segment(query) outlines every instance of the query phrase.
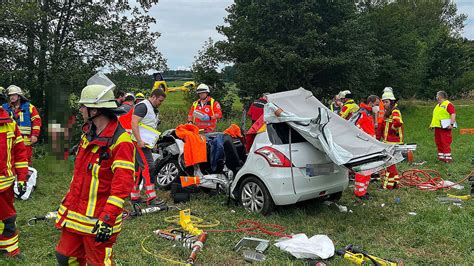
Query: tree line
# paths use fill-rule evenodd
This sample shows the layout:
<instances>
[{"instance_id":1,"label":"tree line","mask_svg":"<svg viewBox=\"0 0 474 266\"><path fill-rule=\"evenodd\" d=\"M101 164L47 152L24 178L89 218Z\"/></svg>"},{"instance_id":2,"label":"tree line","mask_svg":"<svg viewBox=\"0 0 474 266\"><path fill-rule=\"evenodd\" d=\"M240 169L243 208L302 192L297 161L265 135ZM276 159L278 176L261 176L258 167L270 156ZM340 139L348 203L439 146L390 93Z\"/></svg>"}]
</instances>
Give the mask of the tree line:
<instances>
[{"instance_id":1,"label":"tree line","mask_svg":"<svg viewBox=\"0 0 474 266\"><path fill-rule=\"evenodd\" d=\"M467 16L458 13L454 1L446 0L400 0L330 1L308 0L279 0L269 1L237 0L227 10L226 25L216 27L218 31L226 37L226 41L219 41L213 45L221 61L233 63L235 80L240 98L249 99L257 97L264 92L276 92L303 87L312 91L317 97L328 98L340 91L349 89L359 98L372 94L380 94L385 86L393 87L397 96L403 98L433 98L434 93L439 90L445 90L451 95L460 95L474 89L474 73L473 62L474 42L463 38L461 34Z\"/></svg>"}]
</instances>

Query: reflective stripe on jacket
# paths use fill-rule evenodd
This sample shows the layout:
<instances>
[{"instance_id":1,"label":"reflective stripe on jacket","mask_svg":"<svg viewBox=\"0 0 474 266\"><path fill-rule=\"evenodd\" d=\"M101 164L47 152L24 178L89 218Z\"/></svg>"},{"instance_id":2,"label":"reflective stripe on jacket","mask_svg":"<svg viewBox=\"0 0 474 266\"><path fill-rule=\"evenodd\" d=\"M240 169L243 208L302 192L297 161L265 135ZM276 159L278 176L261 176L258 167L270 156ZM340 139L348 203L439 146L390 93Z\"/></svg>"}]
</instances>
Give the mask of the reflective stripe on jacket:
<instances>
[{"instance_id":1,"label":"reflective stripe on jacket","mask_svg":"<svg viewBox=\"0 0 474 266\"><path fill-rule=\"evenodd\" d=\"M69 190L60 207L56 221L56 226L65 228L83 234L91 235L93 224L99 219L114 227L114 233L119 232L121 227L123 206L125 199L129 196L134 184L135 154L135 149L129 134L120 126L117 120L112 120L98 137L92 138L92 134L86 133L82 137L76 158L72 181Z\"/></svg>"},{"instance_id":2,"label":"reflective stripe on jacket","mask_svg":"<svg viewBox=\"0 0 474 266\"><path fill-rule=\"evenodd\" d=\"M382 135L382 141L386 143L397 144L403 144L404 140L403 131L403 122L401 114L396 104L395 107L391 112L390 116L386 118L385 119L381 128L383 130Z\"/></svg>"},{"instance_id":3,"label":"reflective stripe on jacket","mask_svg":"<svg viewBox=\"0 0 474 266\"><path fill-rule=\"evenodd\" d=\"M201 104L201 100L194 101L188 114L188 120L193 121L196 126L200 129L202 129L206 132L213 132L216 128L217 120L222 117L222 113L221 109L220 104L211 97L208 97L204 105ZM193 116L193 111L198 110L203 113L211 117L215 114L219 114L217 119L211 119L208 121L203 121Z\"/></svg>"},{"instance_id":4,"label":"reflective stripe on jacket","mask_svg":"<svg viewBox=\"0 0 474 266\"><path fill-rule=\"evenodd\" d=\"M352 114L358 111L359 109L359 107L352 99L345 102L340 113L340 116L345 119L347 120L351 118Z\"/></svg>"},{"instance_id":5,"label":"reflective stripe on jacket","mask_svg":"<svg viewBox=\"0 0 474 266\"><path fill-rule=\"evenodd\" d=\"M10 188L17 177L19 181L27 181L28 165L26 154L26 147L25 149L23 138L15 122L11 119L6 111L0 108L0 192Z\"/></svg>"}]
</instances>

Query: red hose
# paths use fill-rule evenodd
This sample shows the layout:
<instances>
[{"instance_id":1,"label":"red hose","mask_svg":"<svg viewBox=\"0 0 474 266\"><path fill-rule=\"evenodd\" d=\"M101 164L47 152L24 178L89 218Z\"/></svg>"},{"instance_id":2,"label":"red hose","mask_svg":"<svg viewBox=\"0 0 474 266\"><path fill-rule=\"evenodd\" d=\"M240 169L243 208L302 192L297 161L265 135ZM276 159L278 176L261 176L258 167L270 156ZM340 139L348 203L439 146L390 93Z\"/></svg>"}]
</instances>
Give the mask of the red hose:
<instances>
[{"instance_id":1,"label":"red hose","mask_svg":"<svg viewBox=\"0 0 474 266\"><path fill-rule=\"evenodd\" d=\"M444 179L441 178L441 174L437 171L429 169L411 169L403 172L400 179L400 186L416 187L421 190L425 190L434 191L442 189L449 189L454 186L460 184L464 182L472 175L474 175L474 171L472 171L465 177L461 180L450 185L444 185Z\"/></svg>"},{"instance_id":2,"label":"red hose","mask_svg":"<svg viewBox=\"0 0 474 266\"><path fill-rule=\"evenodd\" d=\"M257 235L258 234L274 236L281 237L286 237L290 238L293 236L283 233L287 229L281 225L273 224L267 224L249 220L243 220L236 224L237 229L221 230L206 230L206 232L222 233L233 232L245 232L249 234Z\"/></svg>"}]
</instances>

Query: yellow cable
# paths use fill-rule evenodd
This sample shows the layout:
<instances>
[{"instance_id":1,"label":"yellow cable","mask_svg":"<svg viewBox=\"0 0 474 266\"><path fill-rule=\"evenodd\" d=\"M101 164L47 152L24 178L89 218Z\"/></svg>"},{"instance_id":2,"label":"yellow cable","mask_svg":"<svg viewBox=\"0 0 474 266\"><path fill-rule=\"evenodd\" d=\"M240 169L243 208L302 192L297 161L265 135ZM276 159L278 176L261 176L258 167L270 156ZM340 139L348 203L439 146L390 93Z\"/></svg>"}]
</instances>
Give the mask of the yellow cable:
<instances>
[{"instance_id":1,"label":"yellow cable","mask_svg":"<svg viewBox=\"0 0 474 266\"><path fill-rule=\"evenodd\" d=\"M190 216L191 220L191 223L195 226L199 228L208 228L215 227L221 224L219 220L214 220L214 223L210 223L202 224L204 221L203 219L195 216ZM179 215L177 215L173 216L165 217L164 221L168 223L171 223L179 225Z\"/></svg>"},{"instance_id":2,"label":"yellow cable","mask_svg":"<svg viewBox=\"0 0 474 266\"><path fill-rule=\"evenodd\" d=\"M159 254L155 254L145 248L144 243L149 237L154 236L152 235L147 235L141 242L141 246L143 251L148 254L155 257L170 263L180 265L184 265L189 266L190 264L167 258Z\"/></svg>"}]
</instances>

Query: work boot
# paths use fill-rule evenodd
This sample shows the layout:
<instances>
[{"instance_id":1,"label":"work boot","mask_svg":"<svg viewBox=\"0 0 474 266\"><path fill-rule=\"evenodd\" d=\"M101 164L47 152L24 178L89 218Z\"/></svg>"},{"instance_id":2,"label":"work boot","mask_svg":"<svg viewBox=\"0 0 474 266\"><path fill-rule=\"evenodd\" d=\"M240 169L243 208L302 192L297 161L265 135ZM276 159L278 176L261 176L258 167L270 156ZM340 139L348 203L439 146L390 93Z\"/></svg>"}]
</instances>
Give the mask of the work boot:
<instances>
[{"instance_id":1,"label":"work boot","mask_svg":"<svg viewBox=\"0 0 474 266\"><path fill-rule=\"evenodd\" d=\"M161 200L157 198L154 198L154 199L147 201L147 206L159 206L164 204L164 200Z\"/></svg>"}]
</instances>

